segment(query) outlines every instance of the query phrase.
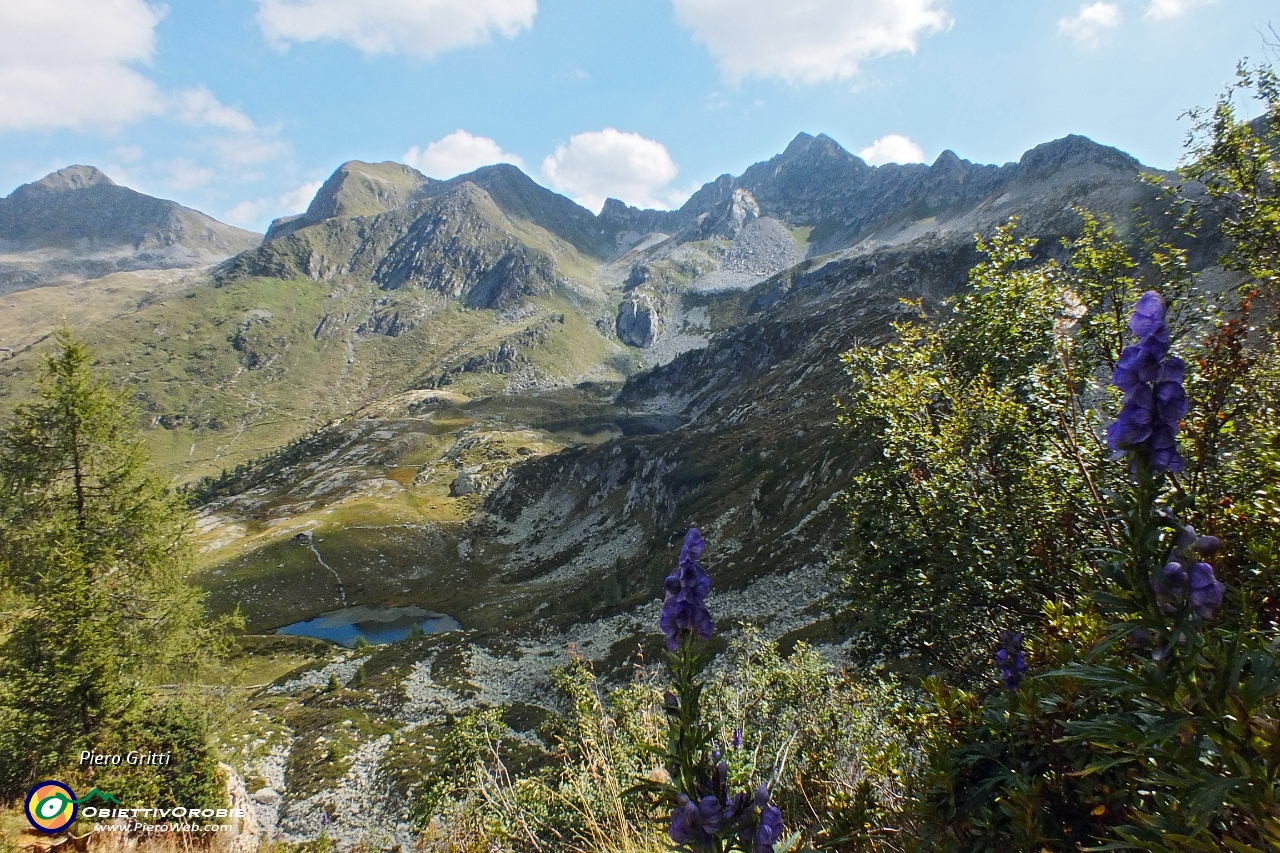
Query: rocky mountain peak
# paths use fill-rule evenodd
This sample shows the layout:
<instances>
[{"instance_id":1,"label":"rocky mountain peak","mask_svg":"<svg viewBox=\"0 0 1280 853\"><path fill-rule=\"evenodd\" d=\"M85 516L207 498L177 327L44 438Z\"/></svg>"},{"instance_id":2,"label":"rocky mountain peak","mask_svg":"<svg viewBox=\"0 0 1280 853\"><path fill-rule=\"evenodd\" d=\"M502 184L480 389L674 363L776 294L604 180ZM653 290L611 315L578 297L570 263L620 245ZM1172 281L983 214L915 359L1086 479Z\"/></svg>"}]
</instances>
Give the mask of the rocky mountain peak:
<instances>
[{"instance_id":1,"label":"rocky mountain peak","mask_svg":"<svg viewBox=\"0 0 1280 853\"><path fill-rule=\"evenodd\" d=\"M72 165L54 172L37 181L22 186L15 190L15 195L42 192L59 193L76 191L98 186L117 186L104 172L95 167L87 165Z\"/></svg>"},{"instance_id":2,"label":"rocky mountain peak","mask_svg":"<svg viewBox=\"0 0 1280 853\"><path fill-rule=\"evenodd\" d=\"M1040 178L1053 173L1080 167L1101 167L1125 171L1138 171L1144 169L1137 159L1113 147L1102 145L1082 135L1071 135L1039 145L1023 154L1017 165L1022 177Z\"/></svg>"},{"instance_id":3,"label":"rocky mountain peak","mask_svg":"<svg viewBox=\"0 0 1280 853\"><path fill-rule=\"evenodd\" d=\"M187 268L215 263L259 243L259 234L223 224L200 212L117 185L97 167L75 164L20 187L0 202L0 292L24 289L67 279L96 278L113 272L131 270Z\"/></svg>"},{"instance_id":4,"label":"rocky mountain peak","mask_svg":"<svg viewBox=\"0 0 1280 853\"><path fill-rule=\"evenodd\" d=\"M394 209L413 199L429 179L410 166L390 161L375 164L358 161L348 161L340 166L321 187L309 206L305 216L314 220L346 216L368 216Z\"/></svg>"},{"instance_id":5,"label":"rocky mountain peak","mask_svg":"<svg viewBox=\"0 0 1280 853\"><path fill-rule=\"evenodd\" d=\"M839 161L854 159L861 161L830 137L820 133L816 137L801 131L776 159L785 162L810 161L808 162Z\"/></svg>"},{"instance_id":6,"label":"rocky mountain peak","mask_svg":"<svg viewBox=\"0 0 1280 853\"><path fill-rule=\"evenodd\" d=\"M938 155L934 162L930 167L931 170L940 171L953 171L962 167L969 162L962 160L953 150L947 149Z\"/></svg>"},{"instance_id":7,"label":"rocky mountain peak","mask_svg":"<svg viewBox=\"0 0 1280 853\"><path fill-rule=\"evenodd\" d=\"M370 216L396 209L422 197L427 187L434 182L410 166L390 161L371 163L353 160L340 165L320 188L303 214L278 219L273 222L264 239L269 241L328 219L344 217Z\"/></svg>"},{"instance_id":8,"label":"rocky mountain peak","mask_svg":"<svg viewBox=\"0 0 1280 853\"><path fill-rule=\"evenodd\" d=\"M511 219L532 223L572 245L585 254L603 257L609 254L609 244L604 230L593 213L569 199L538 184L517 167L510 164L494 164L433 185L431 191L434 196L468 182L484 190L501 211Z\"/></svg>"}]
</instances>

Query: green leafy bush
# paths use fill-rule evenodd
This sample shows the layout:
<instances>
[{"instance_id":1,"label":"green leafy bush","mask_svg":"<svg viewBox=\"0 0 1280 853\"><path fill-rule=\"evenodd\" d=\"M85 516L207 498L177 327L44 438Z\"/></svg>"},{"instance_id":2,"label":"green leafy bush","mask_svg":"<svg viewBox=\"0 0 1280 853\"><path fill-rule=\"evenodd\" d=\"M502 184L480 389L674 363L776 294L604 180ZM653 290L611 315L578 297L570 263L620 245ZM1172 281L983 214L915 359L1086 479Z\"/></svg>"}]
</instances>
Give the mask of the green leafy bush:
<instances>
[{"instance_id":1,"label":"green leafy bush","mask_svg":"<svg viewBox=\"0 0 1280 853\"><path fill-rule=\"evenodd\" d=\"M1241 69L1241 87L1252 86L1268 110L1252 127L1236 120L1229 93L1211 114L1201 114L1187 175L1208 190L1191 210L1219 222L1232 247L1224 262L1246 276L1237 294L1200 294L1175 250L1154 253L1146 273L1147 285L1161 290L1137 300L1131 330L1141 341L1120 353L1135 294L1124 270L1134 268L1111 243L1102 254L1077 242L1069 266L1073 293L1094 295L1082 301L1083 317L1113 315L1118 321L1102 336L1076 324L1059 346L1094 348L1093 372L1073 371L1065 400L1081 426L1070 431L1098 455L1063 484L1089 520L1071 541L1079 579L1058 589L1023 587L1027 603L1042 594L1042 618L1013 620L991 599L971 598L973 625L993 648L998 630L1011 622L1027 627L1031 677L1023 681L1010 664L1008 640L1001 663L1006 690L972 670L968 690L928 680L932 708L926 721L928 762L908 806L886 820L916 828L914 849L964 851L1122 849L1251 853L1280 849L1280 634L1277 618L1276 484L1280 482L1280 365L1275 308L1280 223L1273 144L1254 134L1280 132L1280 92L1269 69ZM910 333L950 341L975 318L966 295L936 329ZM951 398L944 399L931 426L906 435L917 444L953 428ZM971 476L959 488L967 512L983 508L980 478ZM985 578L1002 558L989 546L968 569ZM1014 479L1024 509L1048 508L1035 490ZM926 552L921 572L947 578L946 565ZM995 301L1014 270L1007 267L987 282ZM977 541L992 546L1003 528L979 523ZM1167 303L1182 307L1172 337L1165 326ZM1018 399L1017 371L1007 374L1001 390ZM955 533L923 530L931 545ZM1028 327L1045 329L1048 303ZM1102 428L1109 423L1109 448L1102 447ZM970 654L982 659L979 633ZM1043 448L1062 448L1050 433ZM936 374L945 360L923 366ZM988 429L977 446L999 435ZM1103 386L1111 380L1125 398Z\"/></svg>"}]
</instances>

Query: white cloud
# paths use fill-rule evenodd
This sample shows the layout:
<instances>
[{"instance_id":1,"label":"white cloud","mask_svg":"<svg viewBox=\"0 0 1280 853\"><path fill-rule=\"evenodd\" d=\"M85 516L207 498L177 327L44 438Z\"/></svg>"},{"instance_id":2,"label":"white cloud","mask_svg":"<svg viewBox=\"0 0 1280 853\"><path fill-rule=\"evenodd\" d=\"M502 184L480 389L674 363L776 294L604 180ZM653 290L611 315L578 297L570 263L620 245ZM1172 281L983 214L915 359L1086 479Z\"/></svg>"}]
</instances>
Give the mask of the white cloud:
<instances>
[{"instance_id":1,"label":"white cloud","mask_svg":"<svg viewBox=\"0 0 1280 853\"><path fill-rule=\"evenodd\" d=\"M191 125L212 128L225 134L210 141L223 168L229 170L241 170L266 163L288 155L291 149L289 144L277 138L278 128L262 128L240 109L224 104L206 87L196 87L177 92L169 98L170 113L177 119ZM241 174L241 179L256 176Z\"/></svg>"},{"instance_id":2,"label":"white cloud","mask_svg":"<svg viewBox=\"0 0 1280 853\"><path fill-rule=\"evenodd\" d=\"M296 188L283 194L279 198L280 209L287 213L304 212L322 185L322 181L315 181L303 184Z\"/></svg>"},{"instance_id":3,"label":"white cloud","mask_svg":"<svg viewBox=\"0 0 1280 853\"><path fill-rule=\"evenodd\" d=\"M257 129L253 121L241 111L223 104L206 87L197 87L180 91L173 99L175 112L182 121L194 125L209 126L245 134L255 133Z\"/></svg>"},{"instance_id":4,"label":"white cloud","mask_svg":"<svg viewBox=\"0 0 1280 853\"><path fill-rule=\"evenodd\" d=\"M1151 0L1145 12L1144 16L1149 19L1162 20L1179 17L1213 0Z\"/></svg>"},{"instance_id":5,"label":"white cloud","mask_svg":"<svg viewBox=\"0 0 1280 853\"><path fill-rule=\"evenodd\" d=\"M257 130L254 134L238 137L219 139L213 143L223 165L228 168L237 169L260 165L285 156L292 150L288 143L278 139L263 131Z\"/></svg>"},{"instance_id":6,"label":"white cloud","mask_svg":"<svg viewBox=\"0 0 1280 853\"><path fill-rule=\"evenodd\" d=\"M870 165L880 165L888 163L917 163L925 160L922 148L908 137L896 134L890 134L878 139L868 147L858 152L858 156Z\"/></svg>"},{"instance_id":7,"label":"white cloud","mask_svg":"<svg viewBox=\"0 0 1280 853\"><path fill-rule=\"evenodd\" d=\"M227 211L223 220L236 225L264 230L269 221L277 217L304 212L323 182L316 181L304 184L276 196L242 201Z\"/></svg>"},{"instance_id":8,"label":"white cloud","mask_svg":"<svg viewBox=\"0 0 1280 853\"><path fill-rule=\"evenodd\" d=\"M778 77L790 83L811 83L852 78L858 73L860 62L894 52L914 52L920 35L949 28L951 20L943 8L943 0L754 0L672 0L678 22L690 28L718 60L723 76L733 83L748 77Z\"/></svg>"},{"instance_id":9,"label":"white cloud","mask_svg":"<svg viewBox=\"0 0 1280 853\"><path fill-rule=\"evenodd\" d=\"M261 128L241 110L221 103L209 89L202 86L166 93L134 66L150 61L155 51L156 28L164 14L163 7L138 0L0 0L0 132L41 128L74 128L121 125L154 115L209 130L209 136L193 142L192 147L211 148L225 173L287 156L290 147L277 138L278 130ZM164 186L183 191L193 190L229 176L183 157L157 165ZM143 155L138 146L123 145L115 151L120 163L137 164Z\"/></svg>"},{"instance_id":10,"label":"white cloud","mask_svg":"<svg viewBox=\"0 0 1280 853\"><path fill-rule=\"evenodd\" d=\"M405 53L428 58L450 49L486 43L495 34L510 38L532 25L537 8L537 0L354 0L259 0L258 21L264 35L273 46L283 49L290 43L334 39L347 42L368 56L386 53Z\"/></svg>"},{"instance_id":11,"label":"white cloud","mask_svg":"<svg viewBox=\"0 0 1280 853\"><path fill-rule=\"evenodd\" d=\"M1077 14L1060 19L1057 26L1059 34L1071 39L1079 46L1086 49L1093 49L1100 45L1103 37L1107 32L1118 27L1123 19L1119 3L1107 2L1095 2L1081 6Z\"/></svg>"},{"instance_id":12,"label":"white cloud","mask_svg":"<svg viewBox=\"0 0 1280 853\"><path fill-rule=\"evenodd\" d=\"M166 182L167 186L180 191L188 191L200 188L208 184L215 176L215 172L210 169L201 167L185 157L177 157L166 164L167 177Z\"/></svg>"},{"instance_id":13,"label":"white cloud","mask_svg":"<svg viewBox=\"0 0 1280 853\"><path fill-rule=\"evenodd\" d=\"M541 163L543 176L554 189L566 193L583 206L598 212L608 196L642 208L671 206L671 191L664 191L677 174L677 168L664 145L636 134L607 128L572 136L567 145L561 145Z\"/></svg>"},{"instance_id":14,"label":"white cloud","mask_svg":"<svg viewBox=\"0 0 1280 853\"><path fill-rule=\"evenodd\" d=\"M490 138L476 136L460 129L438 140L430 143L421 151L416 145L403 155L404 162L430 177L439 178L449 178L471 171L482 166L498 163L510 163L524 169L524 163L519 156L503 151L496 141Z\"/></svg>"},{"instance_id":15,"label":"white cloud","mask_svg":"<svg viewBox=\"0 0 1280 853\"><path fill-rule=\"evenodd\" d=\"M123 123L162 111L162 99L155 84L130 66L149 61L154 53L155 28L164 13L140 0L21 0L0 3L0 131Z\"/></svg>"}]
</instances>

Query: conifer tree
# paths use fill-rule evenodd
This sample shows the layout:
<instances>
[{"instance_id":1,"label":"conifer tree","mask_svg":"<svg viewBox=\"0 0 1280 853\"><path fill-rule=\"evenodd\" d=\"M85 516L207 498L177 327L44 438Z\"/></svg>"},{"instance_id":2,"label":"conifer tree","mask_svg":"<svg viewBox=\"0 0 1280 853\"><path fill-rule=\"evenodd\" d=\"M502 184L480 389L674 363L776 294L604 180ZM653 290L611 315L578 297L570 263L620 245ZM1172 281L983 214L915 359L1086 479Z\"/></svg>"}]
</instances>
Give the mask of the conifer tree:
<instances>
[{"instance_id":1,"label":"conifer tree","mask_svg":"<svg viewBox=\"0 0 1280 853\"><path fill-rule=\"evenodd\" d=\"M0 620L0 797L73 761L78 750L102 741L145 706L145 687L187 672L224 641L221 626L205 626L201 593L184 581L191 564L189 515L180 501L145 469L146 459L127 401L92 368L89 350L65 328L57 336L58 351L46 358L37 400L18 407L11 423L0 434L0 578L10 603Z\"/></svg>"}]
</instances>

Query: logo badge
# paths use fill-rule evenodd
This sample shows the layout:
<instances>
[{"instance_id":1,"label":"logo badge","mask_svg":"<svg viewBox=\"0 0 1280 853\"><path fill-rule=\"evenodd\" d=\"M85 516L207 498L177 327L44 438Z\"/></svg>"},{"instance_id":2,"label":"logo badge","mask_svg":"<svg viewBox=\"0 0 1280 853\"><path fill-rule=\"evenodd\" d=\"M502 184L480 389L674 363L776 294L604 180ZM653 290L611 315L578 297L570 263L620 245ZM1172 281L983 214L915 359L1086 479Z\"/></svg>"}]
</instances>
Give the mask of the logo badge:
<instances>
[{"instance_id":1,"label":"logo badge","mask_svg":"<svg viewBox=\"0 0 1280 853\"><path fill-rule=\"evenodd\" d=\"M25 813L30 823L36 830L48 834L55 834L64 830L76 819L78 808L73 791L66 785L57 781L49 780L40 783L31 788L25 800Z\"/></svg>"}]
</instances>

